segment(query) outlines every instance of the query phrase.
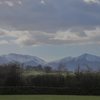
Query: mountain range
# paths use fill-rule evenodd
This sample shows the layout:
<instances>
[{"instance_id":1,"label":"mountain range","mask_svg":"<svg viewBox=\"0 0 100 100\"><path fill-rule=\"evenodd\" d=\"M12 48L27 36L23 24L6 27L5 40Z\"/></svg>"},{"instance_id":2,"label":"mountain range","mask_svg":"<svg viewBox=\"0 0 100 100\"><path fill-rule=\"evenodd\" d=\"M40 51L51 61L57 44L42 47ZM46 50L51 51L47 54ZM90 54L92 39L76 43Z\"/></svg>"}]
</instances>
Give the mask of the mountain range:
<instances>
[{"instance_id":1,"label":"mountain range","mask_svg":"<svg viewBox=\"0 0 100 100\"><path fill-rule=\"evenodd\" d=\"M13 63L16 62L23 65L24 66L37 66L41 65L43 67L48 66L53 68L51 69L58 70L66 70L73 71L77 69L79 66L80 68L80 69L84 70L84 69L99 70L100 70L100 57L98 56L97 56L90 54L86 54L88 53L79 56L77 57L68 57L58 60L50 62L46 62L46 61L38 57L34 56L24 55L19 54L15 54L11 53L13 54L4 55L0 56L0 65L5 64Z\"/></svg>"}]
</instances>

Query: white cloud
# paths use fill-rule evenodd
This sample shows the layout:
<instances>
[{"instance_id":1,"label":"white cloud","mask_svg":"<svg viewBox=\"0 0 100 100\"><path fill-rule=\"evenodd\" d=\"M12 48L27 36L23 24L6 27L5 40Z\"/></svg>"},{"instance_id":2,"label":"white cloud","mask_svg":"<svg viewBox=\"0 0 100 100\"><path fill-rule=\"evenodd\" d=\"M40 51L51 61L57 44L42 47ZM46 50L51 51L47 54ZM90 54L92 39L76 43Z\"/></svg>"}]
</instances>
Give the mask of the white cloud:
<instances>
[{"instance_id":1,"label":"white cloud","mask_svg":"<svg viewBox=\"0 0 100 100\"><path fill-rule=\"evenodd\" d=\"M55 39L62 40L80 40L81 39L79 35L78 36L78 32L71 32L71 30L66 30L68 31L64 31L62 32L60 31L56 33L55 38ZM83 36L82 38L84 38Z\"/></svg>"},{"instance_id":2,"label":"white cloud","mask_svg":"<svg viewBox=\"0 0 100 100\"><path fill-rule=\"evenodd\" d=\"M100 0L84 0L84 2L89 3L95 3L100 4Z\"/></svg>"},{"instance_id":3,"label":"white cloud","mask_svg":"<svg viewBox=\"0 0 100 100\"><path fill-rule=\"evenodd\" d=\"M13 2L9 1L5 1L4 3L11 7L15 6L14 5Z\"/></svg>"},{"instance_id":4,"label":"white cloud","mask_svg":"<svg viewBox=\"0 0 100 100\"><path fill-rule=\"evenodd\" d=\"M66 44L67 42L68 44L73 43L74 44L75 43L79 43L79 44L83 43L81 44L86 43L84 44L89 43L100 43L100 27L95 28L97 29L91 30L83 30L83 32L81 34L85 34L85 36L83 35L79 35L80 33L80 31L78 32L79 31L75 32L72 32L71 29L63 32L57 32L54 38L56 40L62 41Z\"/></svg>"},{"instance_id":5,"label":"white cloud","mask_svg":"<svg viewBox=\"0 0 100 100\"><path fill-rule=\"evenodd\" d=\"M17 38L14 42L20 45L26 45L27 46L34 45L38 44L33 40L35 39L31 39L33 38L26 36L22 36L24 37Z\"/></svg>"},{"instance_id":6,"label":"white cloud","mask_svg":"<svg viewBox=\"0 0 100 100\"><path fill-rule=\"evenodd\" d=\"M43 0L41 0L40 3L44 5L47 3Z\"/></svg>"},{"instance_id":7,"label":"white cloud","mask_svg":"<svg viewBox=\"0 0 100 100\"><path fill-rule=\"evenodd\" d=\"M16 5L22 5L22 0L0 0L0 5L6 5L10 7L12 7Z\"/></svg>"},{"instance_id":8,"label":"white cloud","mask_svg":"<svg viewBox=\"0 0 100 100\"><path fill-rule=\"evenodd\" d=\"M10 30L0 28L0 36L7 37L7 38L11 38L13 39L8 42L12 43L11 42L16 44L23 45L35 45L43 44L47 43L45 42L49 40L48 39L54 34L49 34L44 32L34 31L24 31Z\"/></svg>"}]
</instances>

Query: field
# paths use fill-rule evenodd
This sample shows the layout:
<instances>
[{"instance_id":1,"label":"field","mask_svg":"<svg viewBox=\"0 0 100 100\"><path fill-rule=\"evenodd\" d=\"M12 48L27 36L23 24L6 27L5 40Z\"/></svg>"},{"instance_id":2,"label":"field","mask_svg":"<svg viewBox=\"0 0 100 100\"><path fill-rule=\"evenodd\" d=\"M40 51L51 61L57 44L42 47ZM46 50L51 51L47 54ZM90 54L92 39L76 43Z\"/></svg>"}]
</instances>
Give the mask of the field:
<instances>
[{"instance_id":1,"label":"field","mask_svg":"<svg viewBox=\"0 0 100 100\"><path fill-rule=\"evenodd\" d=\"M27 96L23 95L1 95L0 98L0 100L100 100L100 97L98 96L58 96L54 95L56 96L52 95L54 96L50 95L25 95Z\"/></svg>"}]
</instances>

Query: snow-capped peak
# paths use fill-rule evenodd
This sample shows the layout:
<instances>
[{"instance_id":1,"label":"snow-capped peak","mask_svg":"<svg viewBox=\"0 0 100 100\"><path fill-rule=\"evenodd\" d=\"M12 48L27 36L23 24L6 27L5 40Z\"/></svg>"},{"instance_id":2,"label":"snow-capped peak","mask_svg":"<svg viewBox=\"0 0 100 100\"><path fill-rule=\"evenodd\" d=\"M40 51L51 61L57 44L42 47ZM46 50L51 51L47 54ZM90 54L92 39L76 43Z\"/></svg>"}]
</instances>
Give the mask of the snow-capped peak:
<instances>
[{"instance_id":1,"label":"snow-capped peak","mask_svg":"<svg viewBox=\"0 0 100 100\"><path fill-rule=\"evenodd\" d=\"M35 56L24 55L11 53L11 54L0 56L0 60L3 59L4 59L2 63L0 63L1 64L3 64L4 62L4 64L12 62L17 62L23 64L31 66L29 65L33 66L42 65L44 65L46 62L43 60Z\"/></svg>"},{"instance_id":2,"label":"snow-capped peak","mask_svg":"<svg viewBox=\"0 0 100 100\"><path fill-rule=\"evenodd\" d=\"M96 61L100 61L100 57L90 54L86 53L82 55L76 58L76 59L80 59L80 60L84 59L88 61L93 61L91 62Z\"/></svg>"}]
</instances>

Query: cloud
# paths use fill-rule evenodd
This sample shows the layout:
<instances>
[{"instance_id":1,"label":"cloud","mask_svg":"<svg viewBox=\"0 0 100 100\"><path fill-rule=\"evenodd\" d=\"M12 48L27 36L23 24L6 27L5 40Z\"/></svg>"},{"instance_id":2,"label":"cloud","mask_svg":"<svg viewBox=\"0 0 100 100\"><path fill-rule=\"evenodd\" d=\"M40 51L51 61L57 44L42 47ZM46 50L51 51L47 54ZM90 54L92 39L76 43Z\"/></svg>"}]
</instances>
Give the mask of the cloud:
<instances>
[{"instance_id":1,"label":"cloud","mask_svg":"<svg viewBox=\"0 0 100 100\"><path fill-rule=\"evenodd\" d=\"M0 38L1 36L2 40L7 41L10 43L12 43L20 45L27 45L25 46L32 45L39 45L50 44L54 45L59 44L68 44L87 43L85 42L92 43L99 43L99 39L100 35L99 36L100 26L100 9L99 0L0 0Z\"/></svg>"},{"instance_id":2,"label":"cloud","mask_svg":"<svg viewBox=\"0 0 100 100\"><path fill-rule=\"evenodd\" d=\"M84 0L84 2L91 4L91 3L95 3L100 4L100 0Z\"/></svg>"},{"instance_id":3,"label":"cloud","mask_svg":"<svg viewBox=\"0 0 100 100\"><path fill-rule=\"evenodd\" d=\"M4 3L11 7L15 6L14 5L13 2L9 1L5 1Z\"/></svg>"},{"instance_id":4,"label":"cloud","mask_svg":"<svg viewBox=\"0 0 100 100\"><path fill-rule=\"evenodd\" d=\"M49 32L56 32L60 30L66 30L73 27L81 27L83 28L99 26L100 24L100 10L99 12L100 6L98 5L86 5L88 4L84 3L84 0L0 0L0 1L4 5L0 6L0 24L1 28L3 26L9 27L10 26L19 30L31 30ZM10 8L12 7L5 7L5 5L12 6L15 8L13 9ZM19 4L23 5L19 7L15 5L19 5ZM47 5L43 6L44 2ZM6 3L6 4L4 3L5 1Z\"/></svg>"},{"instance_id":5,"label":"cloud","mask_svg":"<svg viewBox=\"0 0 100 100\"><path fill-rule=\"evenodd\" d=\"M27 46L30 45L28 46L33 45L46 44L46 43L48 40L49 39L53 37L53 34L52 33L48 33L36 31L25 31L11 30L4 29L0 28L0 37L5 40L5 36L9 43L14 43L20 45L25 45ZM8 39L9 37L10 39L9 41Z\"/></svg>"},{"instance_id":6,"label":"cloud","mask_svg":"<svg viewBox=\"0 0 100 100\"><path fill-rule=\"evenodd\" d=\"M26 45L25 46L37 45L36 40L35 42L33 38L32 40L32 38L27 36L23 36L23 37L18 38L15 40L13 41L16 43L20 45L24 45L22 46Z\"/></svg>"},{"instance_id":7,"label":"cloud","mask_svg":"<svg viewBox=\"0 0 100 100\"><path fill-rule=\"evenodd\" d=\"M6 5L10 7L14 7L16 5L22 5L22 0L0 0L0 5Z\"/></svg>"},{"instance_id":8,"label":"cloud","mask_svg":"<svg viewBox=\"0 0 100 100\"><path fill-rule=\"evenodd\" d=\"M85 44L90 43L90 44L94 43L92 44L97 43L95 44L100 43L100 27L95 28L97 29L91 30L84 30L84 31L80 33L80 31L78 32L79 31L75 32L74 32L70 30L64 32L60 32L56 33L55 37L56 36L54 39L56 40L60 40L64 42L65 44L69 43L67 44L77 44L75 43L80 44Z\"/></svg>"},{"instance_id":9,"label":"cloud","mask_svg":"<svg viewBox=\"0 0 100 100\"><path fill-rule=\"evenodd\" d=\"M12 30L0 29L0 36L2 40L0 44L2 43L3 45L3 43L16 44L22 46L28 46L43 45L56 45L60 44L58 45L69 44L84 44L91 43L89 44L94 43L100 43L100 27L97 28L93 30L84 30L84 31L80 33L80 29L78 32L78 30L75 32L73 32L73 29L71 29L64 31L59 31L55 33L49 33L37 31L22 31Z\"/></svg>"},{"instance_id":10,"label":"cloud","mask_svg":"<svg viewBox=\"0 0 100 100\"><path fill-rule=\"evenodd\" d=\"M47 3L43 0L41 0L40 3L44 5Z\"/></svg>"}]
</instances>

